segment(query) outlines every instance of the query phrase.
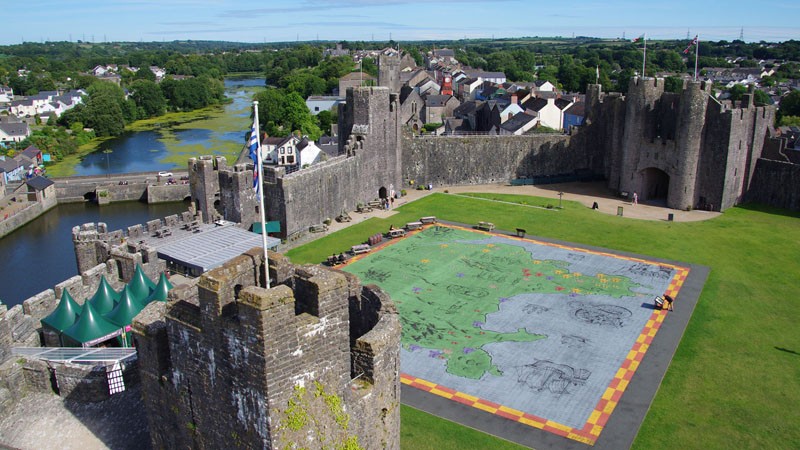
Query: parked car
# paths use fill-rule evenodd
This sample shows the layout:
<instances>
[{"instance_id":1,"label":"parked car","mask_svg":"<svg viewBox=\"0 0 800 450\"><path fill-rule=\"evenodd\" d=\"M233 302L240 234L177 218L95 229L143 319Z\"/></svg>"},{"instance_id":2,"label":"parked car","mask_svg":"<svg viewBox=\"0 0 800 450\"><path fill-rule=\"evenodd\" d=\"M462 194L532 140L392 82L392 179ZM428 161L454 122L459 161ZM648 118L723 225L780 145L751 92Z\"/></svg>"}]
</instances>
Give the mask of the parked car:
<instances>
[{"instance_id":1,"label":"parked car","mask_svg":"<svg viewBox=\"0 0 800 450\"><path fill-rule=\"evenodd\" d=\"M161 171L157 173L159 177L173 177L173 173L168 171Z\"/></svg>"}]
</instances>

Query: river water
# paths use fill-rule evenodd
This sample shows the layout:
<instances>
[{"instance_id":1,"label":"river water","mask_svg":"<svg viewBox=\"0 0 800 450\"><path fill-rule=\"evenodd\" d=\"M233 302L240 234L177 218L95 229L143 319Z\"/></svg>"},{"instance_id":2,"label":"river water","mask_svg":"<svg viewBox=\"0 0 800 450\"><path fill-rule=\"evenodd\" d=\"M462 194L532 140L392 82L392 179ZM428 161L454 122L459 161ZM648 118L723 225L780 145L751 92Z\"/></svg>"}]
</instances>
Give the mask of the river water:
<instances>
[{"instance_id":1,"label":"river water","mask_svg":"<svg viewBox=\"0 0 800 450\"><path fill-rule=\"evenodd\" d=\"M244 143L245 135L250 129L250 106L255 88L264 86L264 78L225 78L225 94L232 101L224 105L224 116L230 120L219 121L216 129L184 127L162 130L129 132L100 144L97 150L85 156L75 167L75 176L113 174L139 172L151 172L163 170L185 169L187 157L212 154L219 155L228 155L240 149ZM177 155L171 155L166 143L165 138L172 142Z\"/></svg>"},{"instance_id":2,"label":"river water","mask_svg":"<svg viewBox=\"0 0 800 450\"><path fill-rule=\"evenodd\" d=\"M90 204L70 204L60 205L6 237L0 239L0 301L10 307L77 274L77 269L71 237L72 226L92 222L106 222L110 230L123 229L131 225L185 211L188 205L181 202L153 205L137 202L126 202L101 206ZM103 143L101 150L86 156L76 169L76 175L91 175L163 170L186 166L184 161L182 165L160 162L168 152L166 146L159 140L162 136L159 132L145 131L126 135ZM210 129L200 127L206 122L200 121L199 128L189 128L173 131L178 145L191 147L200 151L191 156L214 153L208 146L209 142L229 141L238 148L242 146L245 132L249 130L249 104L255 87L264 86L264 79L225 79L226 95L234 101L224 106L226 117L235 119L220 122L230 127ZM146 151L143 158L142 149Z\"/></svg>"}]
</instances>

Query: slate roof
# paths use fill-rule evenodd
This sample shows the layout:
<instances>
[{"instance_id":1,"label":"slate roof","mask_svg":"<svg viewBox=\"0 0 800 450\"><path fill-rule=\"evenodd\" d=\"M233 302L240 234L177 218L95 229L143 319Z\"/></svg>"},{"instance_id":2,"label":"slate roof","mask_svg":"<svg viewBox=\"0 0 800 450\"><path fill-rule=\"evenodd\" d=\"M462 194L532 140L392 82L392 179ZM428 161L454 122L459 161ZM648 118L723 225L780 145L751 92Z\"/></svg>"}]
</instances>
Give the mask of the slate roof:
<instances>
[{"instance_id":1,"label":"slate roof","mask_svg":"<svg viewBox=\"0 0 800 450\"><path fill-rule=\"evenodd\" d=\"M539 111L547 105L547 100L543 98L539 97L540 98L532 98L523 103L523 108L529 109L533 111Z\"/></svg>"},{"instance_id":2,"label":"slate roof","mask_svg":"<svg viewBox=\"0 0 800 450\"><path fill-rule=\"evenodd\" d=\"M555 101L555 106L562 110L563 110L569 106L572 102L563 98L557 98Z\"/></svg>"},{"instance_id":3,"label":"slate roof","mask_svg":"<svg viewBox=\"0 0 800 450\"><path fill-rule=\"evenodd\" d=\"M565 110L565 114L568 114L576 116L585 117L585 102L577 102Z\"/></svg>"},{"instance_id":4,"label":"slate roof","mask_svg":"<svg viewBox=\"0 0 800 450\"><path fill-rule=\"evenodd\" d=\"M268 137L262 141L262 146L269 145L279 147L283 145L287 142L292 139L292 135L285 137Z\"/></svg>"},{"instance_id":5,"label":"slate roof","mask_svg":"<svg viewBox=\"0 0 800 450\"><path fill-rule=\"evenodd\" d=\"M471 114L474 114L477 109L482 106L483 102L477 101L468 101L463 103L454 109L453 114L456 117L462 117L467 116Z\"/></svg>"},{"instance_id":6,"label":"slate roof","mask_svg":"<svg viewBox=\"0 0 800 450\"><path fill-rule=\"evenodd\" d=\"M48 187L55 184L54 182L44 177L40 176L36 176L26 181L27 185L38 191L42 191Z\"/></svg>"},{"instance_id":7,"label":"slate roof","mask_svg":"<svg viewBox=\"0 0 800 450\"><path fill-rule=\"evenodd\" d=\"M503 129L513 133L514 132L522 128L523 126L536 119L535 117L528 114L523 113L519 113L514 116L499 126Z\"/></svg>"},{"instance_id":8,"label":"slate roof","mask_svg":"<svg viewBox=\"0 0 800 450\"><path fill-rule=\"evenodd\" d=\"M444 107L447 102L453 96L447 95L429 95L425 97L425 105L428 107Z\"/></svg>"},{"instance_id":9,"label":"slate roof","mask_svg":"<svg viewBox=\"0 0 800 450\"><path fill-rule=\"evenodd\" d=\"M4 160L0 160L0 169L4 170L5 172L10 173L16 170L20 167L22 167L21 163L15 159L11 158L7 158Z\"/></svg>"},{"instance_id":10,"label":"slate roof","mask_svg":"<svg viewBox=\"0 0 800 450\"><path fill-rule=\"evenodd\" d=\"M27 123L21 122L23 123L0 123L0 129L6 134L12 137L17 136L26 136L28 133L28 127Z\"/></svg>"},{"instance_id":11,"label":"slate roof","mask_svg":"<svg viewBox=\"0 0 800 450\"><path fill-rule=\"evenodd\" d=\"M454 50L450 49L438 49L433 51L433 55L440 57L454 57L455 55Z\"/></svg>"}]
</instances>

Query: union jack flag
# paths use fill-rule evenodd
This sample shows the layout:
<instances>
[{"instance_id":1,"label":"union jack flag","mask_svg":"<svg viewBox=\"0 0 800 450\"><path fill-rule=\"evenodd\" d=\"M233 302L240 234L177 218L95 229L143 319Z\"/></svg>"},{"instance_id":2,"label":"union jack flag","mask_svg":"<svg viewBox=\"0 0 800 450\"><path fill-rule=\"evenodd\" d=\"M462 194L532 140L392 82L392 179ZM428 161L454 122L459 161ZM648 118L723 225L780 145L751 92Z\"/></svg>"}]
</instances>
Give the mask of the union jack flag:
<instances>
[{"instance_id":1,"label":"union jack flag","mask_svg":"<svg viewBox=\"0 0 800 450\"><path fill-rule=\"evenodd\" d=\"M696 35L692 41L691 41L683 52L685 54L689 54L690 51L693 46L698 45L698 35Z\"/></svg>"}]
</instances>

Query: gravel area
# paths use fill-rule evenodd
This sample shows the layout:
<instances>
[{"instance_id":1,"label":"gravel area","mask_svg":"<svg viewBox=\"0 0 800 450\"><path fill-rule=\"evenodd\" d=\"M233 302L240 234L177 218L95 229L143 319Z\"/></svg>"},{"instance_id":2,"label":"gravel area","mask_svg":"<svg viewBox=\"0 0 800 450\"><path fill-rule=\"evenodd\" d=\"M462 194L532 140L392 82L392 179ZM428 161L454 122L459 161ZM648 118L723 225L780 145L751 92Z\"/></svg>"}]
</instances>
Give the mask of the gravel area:
<instances>
[{"instance_id":1,"label":"gravel area","mask_svg":"<svg viewBox=\"0 0 800 450\"><path fill-rule=\"evenodd\" d=\"M36 393L27 395L16 404L14 409L0 413L0 448L35 449L91 450L98 449L146 450L151 448L147 423L138 388L134 388L122 393L118 394L103 402L97 403L80 403L69 400L65 401L53 394Z\"/></svg>"}]
</instances>

